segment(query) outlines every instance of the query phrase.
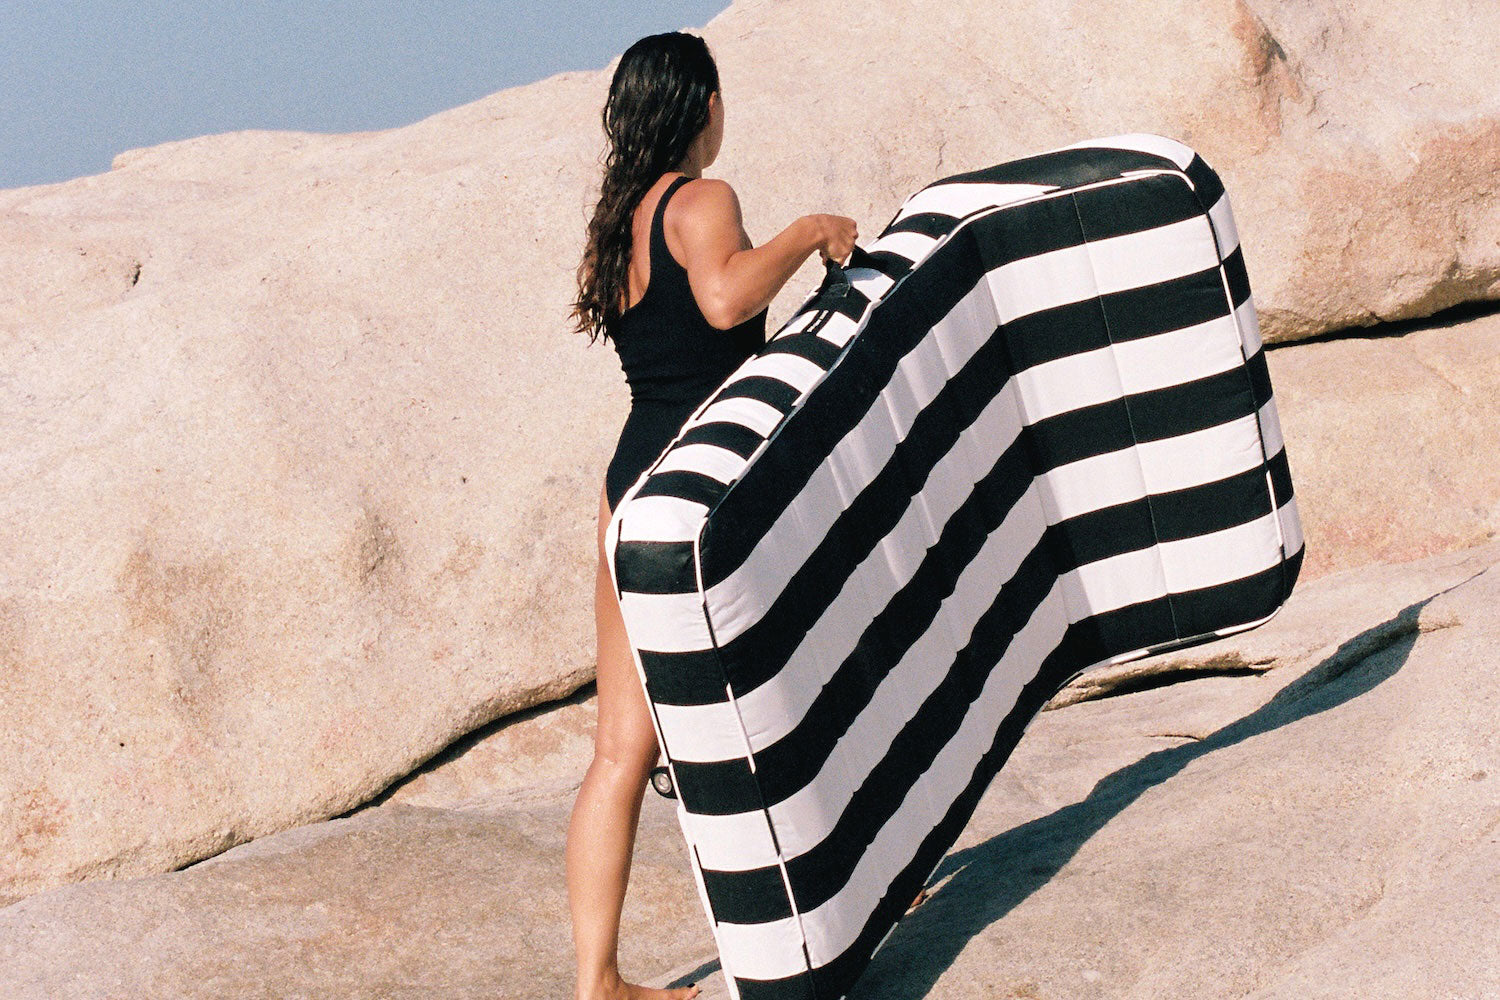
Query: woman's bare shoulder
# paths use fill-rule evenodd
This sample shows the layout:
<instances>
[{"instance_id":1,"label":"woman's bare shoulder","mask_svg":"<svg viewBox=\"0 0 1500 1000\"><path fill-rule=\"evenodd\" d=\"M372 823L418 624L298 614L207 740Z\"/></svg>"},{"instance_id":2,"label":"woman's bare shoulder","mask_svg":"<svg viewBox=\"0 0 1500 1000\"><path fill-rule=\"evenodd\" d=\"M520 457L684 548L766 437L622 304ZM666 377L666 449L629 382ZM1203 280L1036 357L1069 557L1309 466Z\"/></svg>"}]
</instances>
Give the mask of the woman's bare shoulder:
<instances>
[{"instance_id":1,"label":"woman's bare shoulder","mask_svg":"<svg viewBox=\"0 0 1500 1000\"><path fill-rule=\"evenodd\" d=\"M670 202L664 220L668 227L685 232L697 232L728 229L737 234L743 224L739 199L729 183L718 178L696 178L683 185Z\"/></svg>"},{"instance_id":2,"label":"woman's bare shoulder","mask_svg":"<svg viewBox=\"0 0 1500 1000\"><path fill-rule=\"evenodd\" d=\"M737 197L732 187L727 181L717 178L698 177L690 179L680 190L676 198L689 202L712 202L726 200L737 203Z\"/></svg>"}]
</instances>

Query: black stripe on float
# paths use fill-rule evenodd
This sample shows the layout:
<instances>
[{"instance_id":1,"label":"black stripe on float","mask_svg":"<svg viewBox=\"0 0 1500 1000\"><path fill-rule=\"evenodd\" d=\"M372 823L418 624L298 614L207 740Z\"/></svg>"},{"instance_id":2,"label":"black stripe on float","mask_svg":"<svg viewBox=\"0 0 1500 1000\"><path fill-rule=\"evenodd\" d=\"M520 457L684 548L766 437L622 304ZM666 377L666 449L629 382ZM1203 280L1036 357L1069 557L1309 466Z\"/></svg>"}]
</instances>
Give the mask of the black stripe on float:
<instances>
[{"instance_id":1,"label":"black stripe on float","mask_svg":"<svg viewBox=\"0 0 1500 1000\"><path fill-rule=\"evenodd\" d=\"M1173 615L1173 605L1170 597L1166 595L1091 616L1077 624L1082 634L1088 636L1097 648L1103 651L1100 657L1119 654L1150 646L1177 641L1180 637Z\"/></svg>"},{"instance_id":2,"label":"black stripe on float","mask_svg":"<svg viewBox=\"0 0 1500 1000\"><path fill-rule=\"evenodd\" d=\"M1030 430L1044 468L1050 469L1098 455L1129 449L1136 443L1131 431L1130 407L1123 397L1103 403L1078 409L1038 422Z\"/></svg>"},{"instance_id":3,"label":"black stripe on float","mask_svg":"<svg viewBox=\"0 0 1500 1000\"><path fill-rule=\"evenodd\" d=\"M1236 307L1243 304L1251 295L1248 277L1243 260L1242 246L1236 246L1229 256L1223 260L1222 264L1232 300Z\"/></svg>"},{"instance_id":4,"label":"black stripe on float","mask_svg":"<svg viewBox=\"0 0 1500 1000\"><path fill-rule=\"evenodd\" d=\"M663 496L685 499L711 507L723 496L727 489L727 485L707 475L687 470L671 470L651 473L636 493L636 497Z\"/></svg>"},{"instance_id":5,"label":"black stripe on float","mask_svg":"<svg viewBox=\"0 0 1500 1000\"><path fill-rule=\"evenodd\" d=\"M1110 342L1132 341L1184 329L1225 316L1229 312L1217 266L1181 277L1042 310L1012 319L1002 327L1018 370L1108 346Z\"/></svg>"},{"instance_id":6,"label":"black stripe on float","mask_svg":"<svg viewBox=\"0 0 1500 1000\"><path fill-rule=\"evenodd\" d=\"M825 1000L830 997L843 995L824 992L822 987L818 986L812 973L804 971L791 976L772 980L757 980L734 976L739 997L743 1000Z\"/></svg>"},{"instance_id":7,"label":"black stripe on float","mask_svg":"<svg viewBox=\"0 0 1500 1000\"><path fill-rule=\"evenodd\" d=\"M1190 162L1184 171L1192 183L1203 210L1206 213L1216 204L1224 192L1223 184L1216 172L1212 170L1200 156L1195 153Z\"/></svg>"},{"instance_id":8,"label":"black stripe on float","mask_svg":"<svg viewBox=\"0 0 1500 1000\"><path fill-rule=\"evenodd\" d=\"M654 703L665 705L703 705L728 701L727 685L714 650L667 652L638 649L649 695Z\"/></svg>"},{"instance_id":9,"label":"black stripe on float","mask_svg":"<svg viewBox=\"0 0 1500 1000\"><path fill-rule=\"evenodd\" d=\"M1230 423L1253 414L1263 400L1257 398L1253 385L1247 383L1245 371L1238 366L1189 382L1126 396L1125 401L1129 409L1129 420L1138 442L1145 443L1161 441Z\"/></svg>"},{"instance_id":10,"label":"black stripe on float","mask_svg":"<svg viewBox=\"0 0 1500 1000\"><path fill-rule=\"evenodd\" d=\"M1092 632L1103 650L1101 658L1153 647L1153 654L1186 648L1214 639L1218 631L1260 619L1270 614L1286 598L1281 588L1287 570L1280 561L1269 567L1219 585L1183 593L1093 616L1079 623L1077 627Z\"/></svg>"},{"instance_id":11,"label":"black stripe on float","mask_svg":"<svg viewBox=\"0 0 1500 1000\"><path fill-rule=\"evenodd\" d=\"M1043 544L1051 546L1060 571L1126 552L1139 550L1155 544L1157 540L1150 502L1146 497L1083 514L1048 527Z\"/></svg>"},{"instance_id":12,"label":"black stripe on float","mask_svg":"<svg viewBox=\"0 0 1500 1000\"><path fill-rule=\"evenodd\" d=\"M1226 316L1230 311L1217 264L1199 271L1151 284L1104 295L1099 299L1108 318L1111 339L1116 342L1131 341L1193 326Z\"/></svg>"},{"instance_id":13,"label":"black stripe on float","mask_svg":"<svg viewBox=\"0 0 1500 1000\"><path fill-rule=\"evenodd\" d=\"M984 270L992 270L1017 261L1044 254L1081 246L1085 240L1071 202L1066 197L1055 197L1004 208L971 221L965 229L973 236Z\"/></svg>"},{"instance_id":14,"label":"black stripe on float","mask_svg":"<svg viewBox=\"0 0 1500 1000\"><path fill-rule=\"evenodd\" d=\"M1242 578L1210 587L1172 595L1173 609L1182 638L1187 641L1200 636L1212 639L1214 631L1257 620L1268 615L1282 603L1283 567L1280 561L1269 567ZM1197 643L1184 641L1183 646Z\"/></svg>"},{"instance_id":15,"label":"black stripe on float","mask_svg":"<svg viewBox=\"0 0 1500 1000\"><path fill-rule=\"evenodd\" d=\"M819 337L805 333L798 333L770 341L759 353L762 355L789 354L804 358L825 370L830 369L843 349Z\"/></svg>"},{"instance_id":16,"label":"black stripe on float","mask_svg":"<svg viewBox=\"0 0 1500 1000\"><path fill-rule=\"evenodd\" d=\"M1284 564L1282 598L1283 604L1290 595L1293 586L1299 573L1305 553L1305 545L1301 545L1288 557Z\"/></svg>"},{"instance_id":17,"label":"black stripe on float","mask_svg":"<svg viewBox=\"0 0 1500 1000\"><path fill-rule=\"evenodd\" d=\"M1102 307L1098 298L1090 298L1017 317L1002 325L998 335L1006 340L1017 371L1022 371L1043 363L1107 347L1110 341Z\"/></svg>"},{"instance_id":18,"label":"black stripe on float","mask_svg":"<svg viewBox=\"0 0 1500 1000\"><path fill-rule=\"evenodd\" d=\"M794 386L769 376L753 375L739 378L722 387L714 398L715 402L732 398L750 398L767 404L784 413L790 411L800 393Z\"/></svg>"},{"instance_id":19,"label":"black stripe on float","mask_svg":"<svg viewBox=\"0 0 1500 1000\"><path fill-rule=\"evenodd\" d=\"M932 212L921 212L910 215L891 224L879 236L883 237L893 233L913 233L938 239L954 229L959 220L954 216Z\"/></svg>"},{"instance_id":20,"label":"black stripe on float","mask_svg":"<svg viewBox=\"0 0 1500 1000\"><path fill-rule=\"evenodd\" d=\"M1117 184L1074 191L1070 195L1082 220L1084 232L1090 242L1152 230L1202 216L1202 211L1185 178L1175 170L1172 174L1138 177L1128 181L1133 197L1121 199Z\"/></svg>"},{"instance_id":21,"label":"black stripe on float","mask_svg":"<svg viewBox=\"0 0 1500 1000\"><path fill-rule=\"evenodd\" d=\"M1269 459L1269 466L1271 474L1272 486L1277 507L1285 505L1294 495L1287 457L1284 447Z\"/></svg>"},{"instance_id":22,"label":"black stripe on float","mask_svg":"<svg viewBox=\"0 0 1500 1000\"><path fill-rule=\"evenodd\" d=\"M790 917L792 912L785 885L779 868L773 866L748 871L728 873L709 869L701 869L714 920L718 922L742 924L763 923Z\"/></svg>"},{"instance_id":23,"label":"black stripe on float","mask_svg":"<svg viewBox=\"0 0 1500 1000\"><path fill-rule=\"evenodd\" d=\"M1049 470L1081 460L1130 448L1139 443L1160 441L1226 424L1253 414L1263 400L1258 400L1246 382L1245 372L1237 366L1223 372L1185 383L1117 398L1072 410L1038 421L1029 428L1040 459L1040 469Z\"/></svg>"},{"instance_id":24,"label":"black stripe on float","mask_svg":"<svg viewBox=\"0 0 1500 1000\"><path fill-rule=\"evenodd\" d=\"M898 279L912 271L914 265L913 261L898 253L882 250L876 250L869 253L869 257L880 272L891 278Z\"/></svg>"},{"instance_id":25,"label":"black stripe on float","mask_svg":"<svg viewBox=\"0 0 1500 1000\"><path fill-rule=\"evenodd\" d=\"M711 763L674 761L673 768L675 787L682 806L686 811L700 815L726 815L748 812L761 808L761 795L756 776L750 769L748 758L737 758L732 760Z\"/></svg>"},{"instance_id":26,"label":"black stripe on float","mask_svg":"<svg viewBox=\"0 0 1500 1000\"><path fill-rule=\"evenodd\" d=\"M1270 513L1272 505L1266 486L1264 466L1258 465L1241 473L1207 484L1178 490L1152 494L1149 499L1158 541L1176 541L1212 533L1244 524Z\"/></svg>"},{"instance_id":27,"label":"black stripe on float","mask_svg":"<svg viewBox=\"0 0 1500 1000\"><path fill-rule=\"evenodd\" d=\"M728 420L714 421L696 426L685 431L679 440L680 444L704 443L713 445L732 452L744 458L748 458L765 438L760 433L749 427Z\"/></svg>"},{"instance_id":28,"label":"black stripe on float","mask_svg":"<svg viewBox=\"0 0 1500 1000\"><path fill-rule=\"evenodd\" d=\"M691 593L696 591L696 577L693 565L693 546L691 542L679 541L621 541L616 544L614 559L617 583L622 591L641 594L659 594Z\"/></svg>"},{"instance_id":29,"label":"black stripe on float","mask_svg":"<svg viewBox=\"0 0 1500 1000\"><path fill-rule=\"evenodd\" d=\"M1246 360L1244 367L1244 376L1248 376L1259 408L1272 397L1272 388L1264 350L1258 350Z\"/></svg>"},{"instance_id":30,"label":"black stripe on float","mask_svg":"<svg viewBox=\"0 0 1500 1000\"><path fill-rule=\"evenodd\" d=\"M1264 468L1259 466L1218 481L1142 498L1079 515L1048 527L1049 543L1059 546L1057 557L1062 570L1074 568L1127 552L1138 551L1163 541L1174 541L1236 526L1269 513L1270 498L1266 490Z\"/></svg>"},{"instance_id":31,"label":"black stripe on float","mask_svg":"<svg viewBox=\"0 0 1500 1000\"><path fill-rule=\"evenodd\" d=\"M1090 147L1084 148L1055 150L952 176L929 185L924 190L952 183L979 183L1049 185L1061 188L1072 188L1120 177L1127 170L1160 168L1180 170L1174 162L1165 157L1141 151L1115 147Z\"/></svg>"}]
</instances>

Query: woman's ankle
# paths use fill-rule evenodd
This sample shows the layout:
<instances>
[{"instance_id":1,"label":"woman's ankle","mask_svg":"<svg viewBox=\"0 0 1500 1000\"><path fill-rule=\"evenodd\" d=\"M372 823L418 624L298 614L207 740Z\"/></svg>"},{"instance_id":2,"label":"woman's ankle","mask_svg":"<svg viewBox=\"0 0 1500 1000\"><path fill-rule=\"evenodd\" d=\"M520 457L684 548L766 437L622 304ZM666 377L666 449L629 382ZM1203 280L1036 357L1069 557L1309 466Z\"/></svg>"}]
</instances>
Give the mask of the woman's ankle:
<instances>
[{"instance_id":1,"label":"woman's ankle","mask_svg":"<svg viewBox=\"0 0 1500 1000\"><path fill-rule=\"evenodd\" d=\"M625 994L625 984L617 969L608 969L593 975L579 977L575 991L576 1000L612 1000Z\"/></svg>"}]
</instances>

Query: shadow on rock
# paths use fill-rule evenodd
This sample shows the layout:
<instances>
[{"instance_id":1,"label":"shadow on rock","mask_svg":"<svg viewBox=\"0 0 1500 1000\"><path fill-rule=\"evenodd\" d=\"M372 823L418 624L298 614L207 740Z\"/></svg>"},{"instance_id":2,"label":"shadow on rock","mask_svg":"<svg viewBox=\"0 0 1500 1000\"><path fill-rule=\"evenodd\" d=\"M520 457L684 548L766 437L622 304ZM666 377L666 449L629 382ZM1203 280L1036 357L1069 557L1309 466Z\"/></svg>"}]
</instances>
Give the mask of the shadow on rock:
<instances>
[{"instance_id":1,"label":"shadow on rock","mask_svg":"<svg viewBox=\"0 0 1500 1000\"><path fill-rule=\"evenodd\" d=\"M849 1000L872 1000L896 995L913 998L928 997L939 976L953 964L967 942L1011 911L1055 876L1090 838L1149 789L1165 782L1198 758L1352 701L1387 680L1404 666L1417 637L1419 613L1432 596L1404 608L1398 615L1347 640L1331 655L1277 693L1266 705L1197 742L1157 751L1101 779L1084 800L948 856L933 875L933 882L952 876L922 907L904 918L849 995Z\"/></svg>"}]
</instances>

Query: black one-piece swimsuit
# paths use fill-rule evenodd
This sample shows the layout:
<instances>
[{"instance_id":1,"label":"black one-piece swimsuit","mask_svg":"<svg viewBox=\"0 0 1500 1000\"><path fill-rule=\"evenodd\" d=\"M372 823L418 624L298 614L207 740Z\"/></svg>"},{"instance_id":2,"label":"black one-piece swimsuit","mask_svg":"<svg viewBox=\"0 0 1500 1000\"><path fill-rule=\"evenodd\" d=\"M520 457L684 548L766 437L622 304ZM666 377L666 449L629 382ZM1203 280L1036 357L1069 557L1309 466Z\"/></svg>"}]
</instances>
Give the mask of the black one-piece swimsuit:
<instances>
[{"instance_id":1,"label":"black one-piece swimsuit","mask_svg":"<svg viewBox=\"0 0 1500 1000\"><path fill-rule=\"evenodd\" d=\"M739 366L765 343L766 310L727 331L710 326L694 299L685 269L673 257L665 242L662 220L667 201L689 178L685 176L674 179L660 198L653 216L649 240L649 278L642 298L607 327L631 392L631 407L606 474L607 501L611 512L645 469L655 461L695 409Z\"/></svg>"}]
</instances>

